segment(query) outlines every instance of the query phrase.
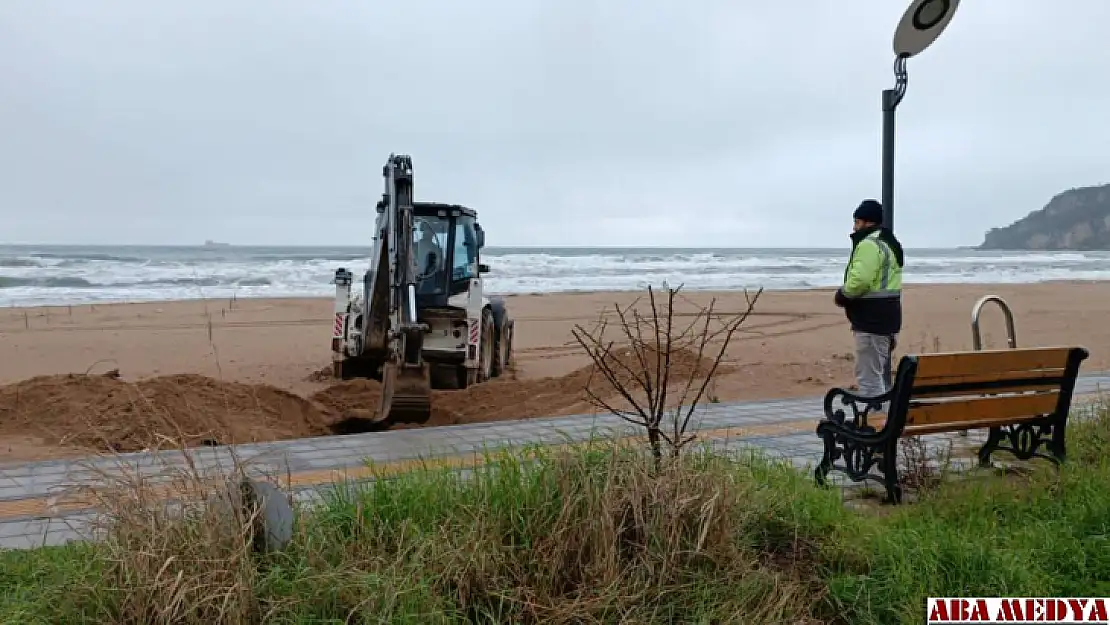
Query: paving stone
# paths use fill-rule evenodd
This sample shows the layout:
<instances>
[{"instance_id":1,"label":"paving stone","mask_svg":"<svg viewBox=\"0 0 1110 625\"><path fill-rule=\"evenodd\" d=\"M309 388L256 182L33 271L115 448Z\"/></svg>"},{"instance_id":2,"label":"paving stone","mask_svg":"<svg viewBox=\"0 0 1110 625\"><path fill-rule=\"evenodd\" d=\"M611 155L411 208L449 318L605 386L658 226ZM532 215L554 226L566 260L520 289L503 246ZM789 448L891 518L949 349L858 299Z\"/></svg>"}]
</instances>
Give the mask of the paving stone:
<instances>
[{"instance_id":1,"label":"paving stone","mask_svg":"<svg viewBox=\"0 0 1110 625\"><path fill-rule=\"evenodd\" d=\"M0 522L0 547L21 549L60 545L75 540L83 540L97 535L91 522L96 518L94 514L84 513L70 516L66 518L35 518Z\"/></svg>"}]
</instances>

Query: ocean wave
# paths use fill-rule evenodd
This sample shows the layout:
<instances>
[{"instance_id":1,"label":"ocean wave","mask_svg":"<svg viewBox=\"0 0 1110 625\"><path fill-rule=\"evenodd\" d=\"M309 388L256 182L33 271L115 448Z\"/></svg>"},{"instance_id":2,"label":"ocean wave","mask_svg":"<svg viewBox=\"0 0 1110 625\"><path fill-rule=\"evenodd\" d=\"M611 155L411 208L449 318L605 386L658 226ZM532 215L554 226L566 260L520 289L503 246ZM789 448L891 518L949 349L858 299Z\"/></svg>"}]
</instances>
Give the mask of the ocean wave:
<instances>
[{"instance_id":1,"label":"ocean wave","mask_svg":"<svg viewBox=\"0 0 1110 625\"><path fill-rule=\"evenodd\" d=\"M47 253L41 252L29 254L31 257L50 260L87 261L125 262L144 262L145 258L129 256L121 256L103 253Z\"/></svg>"},{"instance_id":2,"label":"ocean wave","mask_svg":"<svg viewBox=\"0 0 1110 625\"><path fill-rule=\"evenodd\" d=\"M60 288L81 288L93 286L91 283L84 279L76 277L22 277L0 276L0 289L23 287Z\"/></svg>"},{"instance_id":3,"label":"ocean wave","mask_svg":"<svg viewBox=\"0 0 1110 625\"><path fill-rule=\"evenodd\" d=\"M264 277L234 278L229 279L213 276L194 278L184 278L157 280L122 281L114 282L95 282L83 278L70 276L52 277L22 277L0 276L0 289L26 287L57 288L120 288L143 287L234 287L263 287L273 284L272 280Z\"/></svg>"},{"instance_id":4,"label":"ocean wave","mask_svg":"<svg viewBox=\"0 0 1110 625\"><path fill-rule=\"evenodd\" d=\"M18 258L0 258L0 268L10 268L33 267L43 267L42 263L34 259Z\"/></svg>"},{"instance_id":5,"label":"ocean wave","mask_svg":"<svg viewBox=\"0 0 1110 625\"><path fill-rule=\"evenodd\" d=\"M360 276L369 266L367 248L59 248L0 247L0 306L208 298L329 296L334 293L332 278L340 265ZM488 248L482 260L493 268L487 279L491 293L540 293L643 289L646 285L682 284L688 289L730 290L743 288L796 289L836 286L841 281L849 250L605 249L566 249ZM963 250L907 250L908 264L905 273L906 283L1016 283L1066 279L1083 280L1110 279L1110 253L1010 253Z\"/></svg>"}]
</instances>

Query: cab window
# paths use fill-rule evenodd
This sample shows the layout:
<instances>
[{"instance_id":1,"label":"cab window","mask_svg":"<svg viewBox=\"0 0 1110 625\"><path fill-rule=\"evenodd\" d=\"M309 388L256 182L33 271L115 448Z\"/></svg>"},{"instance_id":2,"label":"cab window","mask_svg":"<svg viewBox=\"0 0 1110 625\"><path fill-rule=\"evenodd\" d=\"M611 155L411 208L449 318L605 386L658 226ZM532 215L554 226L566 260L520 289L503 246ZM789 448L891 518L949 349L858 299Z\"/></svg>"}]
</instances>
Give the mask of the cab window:
<instances>
[{"instance_id":1,"label":"cab window","mask_svg":"<svg viewBox=\"0 0 1110 625\"><path fill-rule=\"evenodd\" d=\"M475 277L476 265L478 254L477 243L473 218L466 216L461 216L456 219L456 228L453 255L452 281L468 280Z\"/></svg>"},{"instance_id":2,"label":"cab window","mask_svg":"<svg viewBox=\"0 0 1110 625\"><path fill-rule=\"evenodd\" d=\"M444 250L447 237L446 223L442 220L431 218L417 218L413 234L413 259L415 263L415 275L418 293L429 294L443 291L439 283L442 279L445 262Z\"/></svg>"}]
</instances>

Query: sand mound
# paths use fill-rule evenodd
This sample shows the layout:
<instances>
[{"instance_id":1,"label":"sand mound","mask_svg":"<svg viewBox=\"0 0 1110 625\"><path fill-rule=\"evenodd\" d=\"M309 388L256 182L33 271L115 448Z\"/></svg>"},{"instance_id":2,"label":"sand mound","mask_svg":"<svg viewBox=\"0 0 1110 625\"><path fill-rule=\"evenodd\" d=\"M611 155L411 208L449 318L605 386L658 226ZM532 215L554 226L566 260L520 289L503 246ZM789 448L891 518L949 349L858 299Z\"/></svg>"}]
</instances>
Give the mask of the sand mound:
<instances>
[{"instance_id":1,"label":"sand mound","mask_svg":"<svg viewBox=\"0 0 1110 625\"><path fill-rule=\"evenodd\" d=\"M158 377L132 383L101 375L68 375L40 376L0 388L0 433L7 435L34 434L55 444L116 451L135 451L156 446L164 447L176 440L189 445L239 443L296 438L328 433L326 410L299 396L270 386L223 382L205 376L184 374Z\"/></svg>"},{"instance_id":2,"label":"sand mound","mask_svg":"<svg viewBox=\"0 0 1110 625\"><path fill-rule=\"evenodd\" d=\"M673 349L668 358L666 353L654 346L646 346L639 350L625 346L613 348L606 359L606 364L622 384L629 382L634 376L640 376L646 367L653 380L656 371L665 367L669 372L667 376L667 383L683 383L693 378L704 378L712 370L713 359L704 354L700 356L695 350L685 349ZM573 375L583 372L593 372L597 368L591 365L580 370ZM721 364L716 373L725 373L728 367Z\"/></svg>"},{"instance_id":3,"label":"sand mound","mask_svg":"<svg viewBox=\"0 0 1110 625\"><path fill-rule=\"evenodd\" d=\"M618 390L610 383L596 365L588 365L563 376L531 380L498 379L458 392L448 391L437 393L433 401L449 402L450 408L459 415L463 423L560 415L591 412L597 408L589 401L587 389L611 405L625 406L623 401L608 401L619 396ZM643 376L645 362L653 382L658 352L649 348L639 354L629 346L612 350L606 359L606 365L615 376L619 385L631 392L639 402L647 399L633 380L633 376ZM680 385L693 378L703 378L712 368L713 360L689 350L673 350L669 362L668 386ZM722 366L717 370L723 374L726 368Z\"/></svg>"},{"instance_id":4,"label":"sand mound","mask_svg":"<svg viewBox=\"0 0 1110 625\"><path fill-rule=\"evenodd\" d=\"M500 378L460 391L433 391L431 419L423 425L398 424L394 429L448 425L540 417L589 412L593 410L586 393L587 386L599 397L608 398L617 395L617 391L608 383L595 365L589 365L563 376L528 380ZM375 409L380 403L380 384L372 380L353 380L335 384L312 395L311 400L341 415L348 409ZM698 356L694 351L676 350L671 353L669 383L680 384L692 378L705 376L713 365L712 359ZM622 385L630 385L632 374L641 372L640 358L631 348L614 349L607 360ZM645 350L643 356L649 367L654 368L658 351ZM634 391L638 400L643 392Z\"/></svg>"}]
</instances>

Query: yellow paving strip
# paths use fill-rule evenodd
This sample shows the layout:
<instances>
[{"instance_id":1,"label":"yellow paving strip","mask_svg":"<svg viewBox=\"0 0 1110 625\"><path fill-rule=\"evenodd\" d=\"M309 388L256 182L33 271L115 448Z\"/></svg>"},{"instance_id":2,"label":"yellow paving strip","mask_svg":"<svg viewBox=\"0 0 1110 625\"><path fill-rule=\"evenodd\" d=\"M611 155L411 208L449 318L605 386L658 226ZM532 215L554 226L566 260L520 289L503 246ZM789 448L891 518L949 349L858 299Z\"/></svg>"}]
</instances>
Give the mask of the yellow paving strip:
<instances>
[{"instance_id":1,"label":"yellow paving strip","mask_svg":"<svg viewBox=\"0 0 1110 625\"><path fill-rule=\"evenodd\" d=\"M336 469L312 470L286 474L276 479L283 487L290 488L325 485L349 479L355 480L372 477L388 477L422 468L467 468L485 464L489 456L507 448L535 447L550 451L591 444L590 440L553 444L538 444L525 440L491 448L486 452L476 450L465 453L415 458ZM0 501L0 521L13 518L59 516L72 512L87 511L96 507L105 497L105 492L121 488L107 485L97 489L101 494L75 492L69 494ZM736 426L716 429L693 431L699 441L743 438L804 432L815 428L817 419L798 419L745 427ZM181 472L169 476L169 483L151 484L144 494L143 499L171 499L183 489L174 484L174 475L185 475ZM185 476L187 490L192 493L204 492L206 486L215 486L224 480L221 476L199 479ZM620 445L645 441L646 437L641 434L616 438L615 442ZM127 477L118 481L126 485ZM155 482L150 478L144 478L149 482Z\"/></svg>"}]
</instances>

